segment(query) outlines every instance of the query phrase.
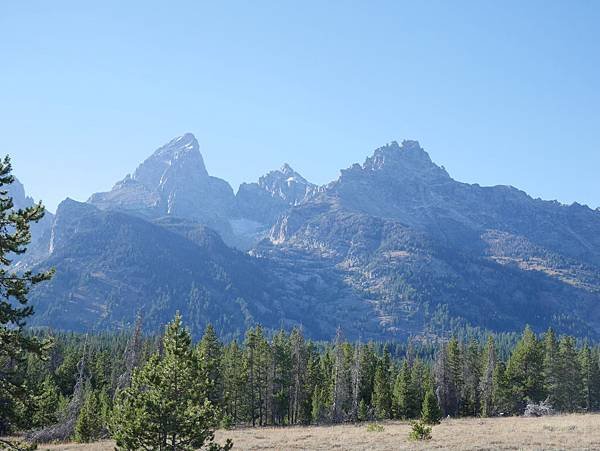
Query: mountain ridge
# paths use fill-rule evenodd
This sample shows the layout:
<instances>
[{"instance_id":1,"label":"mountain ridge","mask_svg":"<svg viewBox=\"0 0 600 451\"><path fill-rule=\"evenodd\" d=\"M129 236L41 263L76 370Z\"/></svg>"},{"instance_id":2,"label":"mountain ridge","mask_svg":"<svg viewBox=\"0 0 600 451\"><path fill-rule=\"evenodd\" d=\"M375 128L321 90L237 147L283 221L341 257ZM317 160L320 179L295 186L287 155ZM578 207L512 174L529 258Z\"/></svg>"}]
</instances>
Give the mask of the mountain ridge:
<instances>
[{"instance_id":1,"label":"mountain ridge","mask_svg":"<svg viewBox=\"0 0 600 451\"><path fill-rule=\"evenodd\" d=\"M66 204L55 217L50 255L37 261L40 269L51 263L69 270L69 282L55 283L45 294L42 288L34 297L44 306L47 325L61 326L60 317L53 316L48 293L71 310L71 317L94 327L117 327L119 321L104 321L101 313L111 305L122 305L127 295L135 306L166 313L165 300L156 300L156 293L168 293L169 301L188 313L194 311L187 292L176 291L155 261L154 252L192 279L174 277L188 290L194 278L211 293L203 302L205 312L193 322L198 329L209 321L233 325L238 334L248 323L265 322L272 328L303 325L310 336L328 337L341 325L350 337L393 338L426 334L440 335L455 327L473 327L496 331L514 331L530 323L537 331L552 325L560 331L600 338L600 212L578 204L567 205L533 198L526 193L506 185L487 187L455 181L415 140L393 141L373 151L363 162L341 170L339 178L321 187L311 183L286 164L253 182L242 184L235 194L226 181L208 175L196 138L188 133L160 147L109 192L92 195L87 205ZM122 233L110 241L117 248L130 249L151 270L139 293L115 289L128 285L121 275L132 273L130 255L123 252L121 261L92 248L95 241L107 242L107 223ZM168 255L168 248L154 246L156 239L200 251L176 250L188 266L179 264ZM226 274L240 303L218 292L220 274ZM223 270L202 274L194 272L193 258L201 258ZM111 276L100 285L94 276L100 267ZM145 241L126 232L133 228L149 235ZM79 308L92 300L99 310ZM110 301L94 298L92 287ZM129 310L118 319L132 319ZM248 274L253 280L252 287L246 283ZM77 268L67 262L79 261Z\"/></svg>"}]
</instances>

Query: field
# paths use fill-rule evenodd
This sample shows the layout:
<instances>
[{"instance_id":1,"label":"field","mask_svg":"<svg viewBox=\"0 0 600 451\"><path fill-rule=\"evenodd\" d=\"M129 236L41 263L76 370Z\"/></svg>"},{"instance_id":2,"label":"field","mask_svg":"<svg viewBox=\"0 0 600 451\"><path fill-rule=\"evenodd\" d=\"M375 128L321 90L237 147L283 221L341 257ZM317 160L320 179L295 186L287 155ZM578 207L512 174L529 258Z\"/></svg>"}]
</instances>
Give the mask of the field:
<instances>
[{"instance_id":1,"label":"field","mask_svg":"<svg viewBox=\"0 0 600 451\"><path fill-rule=\"evenodd\" d=\"M227 437L234 439L234 450L391 450L405 449L410 450L441 449L464 450L535 449L541 450L556 449L600 449L600 415L588 415L570 415L536 418L450 419L433 428L433 437L431 441L416 443L408 440L409 423L403 422L383 422L383 432L369 432L364 424L358 426L350 425L277 428L245 428L227 431L218 431L217 438L222 441ZM112 451L115 447L111 441L86 445L65 444L39 447L40 450L90 451Z\"/></svg>"}]
</instances>

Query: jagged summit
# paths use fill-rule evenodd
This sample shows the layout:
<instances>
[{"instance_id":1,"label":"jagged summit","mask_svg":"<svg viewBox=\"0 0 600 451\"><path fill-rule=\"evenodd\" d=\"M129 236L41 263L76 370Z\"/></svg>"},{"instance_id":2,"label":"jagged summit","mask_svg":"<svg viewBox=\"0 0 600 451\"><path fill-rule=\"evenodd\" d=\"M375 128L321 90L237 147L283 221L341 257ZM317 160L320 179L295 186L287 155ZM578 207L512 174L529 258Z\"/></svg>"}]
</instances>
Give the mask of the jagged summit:
<instances>
[{"instance_id":1,"label":"jagged summit","mask_svg":"<svg viewBox=\"0 0 600 451\"><path fill-rule=\"evenodd\" d=\"M309 182L301 175L292 168L289 164L285 163L280 170L272 171L259 178L258 186L269 193L274 197L279 198L290 205L295 205L303 201L306 196L316 185Z\"/></svg>"},{"instance_id":2,"label":"jagged summit","mask_svg":"<svg viewBox=\"0 0 600 451\"><path fill-rule=\"evenodd\" d=\"M124 210L148 217L159 217L167 215L198 220L214 225L223 223L234 203L233 191L227 182L209 175L200 152L198 142L193 134L188 133L173 139L153 152L135 171L116 184L110 192L94 194L88 201L102 209L115 209Z\"/></svg>"},{"instance_id":3,"label":"jagged summit","mask_svg":"<svg viewBox=\"0 0 600 451\"><path fill-rule=\"evenodd\" d=\"M205 166L203 158L199 150L199 145L194 135L188 132L184 135L176 138L158 149L138 167L131 178L138 181L153 190L162 183L167 173L172 173L176 171L184 171L196 177L208 177L208 173Z\"/></svg>"},{"instance_id":4,"label":"jagged summit","mask_svg":"<svg viewBox=\"0 0 600 451\"><path fill-rule=\"evenodd\" d=\"M18 209L28 207L34 203L33 198L27 196L23 185L16 177L12 184L8 185L7 190L9 195L13 200L14 207Z\"/></svg>"},{"instance_id":5,"label":"jagged summit","mask_svg":"<svg viewBox=\"0 0 600 451\"><path fill-rule=\"evenodd\" d=\"M304 185L313 185L304 178L304 177L293 169L288 163L284 163L279 170L270 171L265 175L259 178L258 184L263 187L268 187L269 185L282 183L283 182L289 185L293 183L298 183Z\"/></svg>"},{"instance_id":6,"label":"jagged summit","mask_svg":"<svg viewBox=\"0 0 600 451\"><path fill-rule=\"evenodd\" d=\"M383 183L405 183L409 181L420 183L437 183L451 180L445 169L435 164L431 159L429 155L420 145L418 141L410 140L403 140L401 146L396 140L374 150L372 155L368 157L362 165L357 163L346 169L342 169L340 178L327 186L334 187L349 182L354 183L365 178L369 179L373 177L387 181Z\"/></svg>"},{"instance_id":7,"label":"jagged summit","mask_svg":"<svg viewBox=\"0 0 600 451\"><path fill-rule=\"evenodd\" d=\"M395 140L390 143L375 150L372 156L367 158L363 166L364 169L373 170L377 170L385 168L389 166L396 167L399 165L406 167L408 166L412 169L423 169L440 168L434 164L428 154L420 145L418 141L410 140L403 140L401 147Z\"/></svg>"},{"instance_id":8,"label":"jagged summit","mask_svg":"<svg viewBox=\"0 0 600 451\"><path fill-rule=\"evenodd\" d=\"M279 172L283 173L284 175L293 176L299 176L299 175L288 163L284 163L279 170ZM275 172L277 171L273 171L271 172Z\"/></svg>"},{"instance_id":9,"label":"jagged summit","mask_svg":"<svg viewBox=\"0 0 600 451\"><path fill-rule=\"evenodd\" d=\"M199 147L198 141L192 133L186 133L183 135L175 138L170 141L155 151L154 155L170 155L170 156L182 151L198 151Z\"/></svg>"}]
</instances>

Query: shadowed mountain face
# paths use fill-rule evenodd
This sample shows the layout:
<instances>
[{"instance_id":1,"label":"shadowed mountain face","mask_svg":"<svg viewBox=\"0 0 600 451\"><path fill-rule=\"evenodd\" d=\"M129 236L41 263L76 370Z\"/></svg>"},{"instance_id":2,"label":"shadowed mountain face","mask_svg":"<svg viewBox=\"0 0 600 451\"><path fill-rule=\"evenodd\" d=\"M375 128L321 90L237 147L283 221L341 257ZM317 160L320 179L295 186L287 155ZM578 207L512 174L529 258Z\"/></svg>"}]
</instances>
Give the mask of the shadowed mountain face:
<instances>
[{"instance_id":1,"label":"shadowed mountain face","mask_svg":"<svg viewBox=\"0 0 600 451\"><path fill-rule=\"evenodd\" d=\"M331 275L310 274L293 282L284 278L266 261L259 260L225 245L217 233L205 227L172 217L166 217L155 223L119 211L101 210L90 204L66 200L59 206L53 228L49 256L36 269L57 268L57 274L51 281L36 288L33 293L36 313L32 324L82 331L122 328L131 324L137 311L143 311L148 330L156 330L177 311L183 312L194 333L199 335L210 320L224 337L242 336L246 328L259 322L271 329L305 324L314 336L324 338L329 336L329 324L336 322L336 311L329 306L329 301L347 293L347 305L366 311L361 300ZM377 335L377 326L373 321L371 335ZM359 333L354 325L353 333Z\"/></svg>"},{"instance_id":2,"label":"shadowed mountain face","mask_svg":"<svg viewBox=\"0 0 600 451\"><path fill-rule=\"evenodd\" d=\"M440 334L465 325L500 331L516 331L528 324L541 331L549 326L580 336L600 337L600 212L577 204L570 206L534 199L511 186L484 187L455 182L443 168L435 165L416 141L394 142L377 150L364 162L343 170L338 180L317 188L287 165L260 178L257 183L243 184L236 195L226 182L208 175L195 138L190 133L163 146L109 192L93 195L87 204L65 201L56 213L46 258L38 259L40 267L56 266L57 278L34 293L38 324L78 330L113 328L131 323L138 308L144 310L150 328L167 321L176 309L188 317L196 334L211 320L225 337L240 335L248 325L260 322L271 328L302 325L311 337L330 338L339 324L350 338L398 338L409 335Z\"/></svg>"}]
</instances>

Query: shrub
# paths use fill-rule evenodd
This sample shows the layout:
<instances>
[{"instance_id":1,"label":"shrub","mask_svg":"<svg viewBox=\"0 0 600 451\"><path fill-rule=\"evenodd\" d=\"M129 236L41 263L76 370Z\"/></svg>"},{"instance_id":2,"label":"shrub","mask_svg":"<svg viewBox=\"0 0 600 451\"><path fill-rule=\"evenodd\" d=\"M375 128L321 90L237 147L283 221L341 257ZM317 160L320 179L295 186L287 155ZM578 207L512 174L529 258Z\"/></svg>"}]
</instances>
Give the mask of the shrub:
<instances>
[{"instance_id":1,"label":"shrub","mask_svg":"<svg viewBox=\"0 0 600 451\"><path fill-rule=\"evenodd\" d=\"M552 406L548 400L539 402L538 404L531 402L528 403L526 407L524 412L524 416L529 417L537 417L553 415L555 412Z\"/></svg>"},{"instance_id":2,"label":"shrub","mask_svg":"<svg viewBox=\"0 0 600 451\"><path fill-rule=\"evenodd\" d=\"M222 429L231 430L234 424L233 418L229 415L223 415L220 422L220 426Z\"/></svg>"},{"instance_id":3,"label":"shrub","mask_svg":"<svg viewBox=\"0 0 600 451\"><path fill-rule=\"evenodd\" d=\"M369 432L382 432L384 431L384 427L380 424L374 423L370 423L372 424L368 424L366 429L368 433Z\"/></svg>"},{"instance_id":4,"label":"shrub","mask_svg":"<svg viewBox=\"0 0 600 451\"><path fill-rule=\"evenodd\" d=\"M421 421L416 421L411 423L412 425L411 430L409 434L409 439L417 441L426 440L430 440L432 437L431 432L432 428Z\"/></svg>"}]
</instances>

